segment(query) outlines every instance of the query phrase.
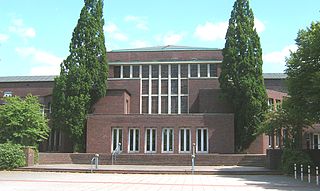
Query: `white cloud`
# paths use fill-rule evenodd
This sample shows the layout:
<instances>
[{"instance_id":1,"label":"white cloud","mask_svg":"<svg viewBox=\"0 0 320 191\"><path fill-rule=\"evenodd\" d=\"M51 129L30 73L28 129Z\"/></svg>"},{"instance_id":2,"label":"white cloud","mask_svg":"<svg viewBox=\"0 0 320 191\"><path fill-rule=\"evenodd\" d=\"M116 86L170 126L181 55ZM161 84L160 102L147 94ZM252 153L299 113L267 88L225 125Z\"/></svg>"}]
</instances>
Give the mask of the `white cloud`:
<instances>
[{"instance_id":1,"label":"white cloud","mask_svg":"<svg viewBox=\"0 0 320 191\"><path fill-rule=\"evenodd\" d=\"M147 25L147 22L146 17L142 17L130 15L126 16L124 19L124 21L129 22L133 22L135 24L136 28L143 30L147 30L149 29Z\"/></svg>"},{"instance_id":2,"label":"white cloud","mask_svg":"<svg viewBox=\"0 0 320 191\"><path fill-rule=\"evenodd\" d=\"M267 63L276 64L280 64L285 65L286 57L288 57L290 55L290 51L294 51L293 52L297 50L297 46L295 45L291 45L284 47L282 50L268 53L263 55L263 61Z\"/></svg>"},{"instance_id":3,"label":"white cloud","mask_svg":"<svg viewBox=\"0 0 320 191\"><path fill-rule=\"evenodd\" d=\"M105 27L104 25L104 30L107 34L107 38L114 39L120 41L126 41L128 40L128 36L121 32L116 24L115 24L111 22L109 22Z\"/></svg>"},{"instance_id":4,"label":"white cloud","mask_svg":"<svg viewBox=\"0 0 320 191\"><path fill-rule=\"evenodd\" d=\"M254 24L257 32L260 33L264 31L265 30L265 26L263 22L260 20L256 18L255 17Z\"/></svg>"},{"instance_id":5,"label":"white cloud","mask_svg":"<svg viewBox=\"0 0 320 191\"><path fill-rule=\"evenodd\" d=\"M133 48L137 48L148 47L149 46L148 42L141 40L137 40L130 43L130 44Z\"/></svg>"},{"instance_id":6,"label":"white cloud","mask_svg":"<svg viewBox=\"0 0 320 191\"><path fill-rule=\"evenodd\" d=\"M194 34L197 38L203 41L210 41L221 40L225 38L226 33L228 26L228 22L221 22L217 23L207 22L205 24L197 26Z\"/></svg>"},{"instance_id":7,"label":"white cloud","mask_svg":"<svg viewBox=\"0 0 320 191\"><path fill-rule=\"evenodd\" d=\"M4 42L8 40L9 38L9 36L4 34L0 34L0 42Z\"/></svg>"},{"instance_id":8,"label":"white cloud","mask_svg":"<svg viewBox=\"0 0 320 191\"><path fill-rule=\"evenodd\" d=\"M31 67L30 75L55 75L59 74L60 68L60 64L63 60L63 59L48 52L34 48L35 47L16 47L16 52L21 56L25 58L30 58L32 62L36 64L36 66L32 68Z\"/></svg>"},{"instance_id":9,"label":"white cloud","mask_svg":"<svg viewBox=\"0 0 320 191\"><path fill-rule=\"evenodd\" d=\"M9 26L9 31L18 35L23 38L34 38L36 36L36 32L34 28L32 27L26 27L24 24L22 19L14 19L11 26Z\"/></svg>"},{"instance_id":10,"label":"white cloud","mask_svg":"<svg viewBox=\"0 0 320 191\"><path fill-rule=\"evenodd\" d=\"M156 40L164 45L175 45L183 39L185 35L185 33L179 33L169 32L163 35L158 35L156 36Z\"/></svg>"}]
</instances>

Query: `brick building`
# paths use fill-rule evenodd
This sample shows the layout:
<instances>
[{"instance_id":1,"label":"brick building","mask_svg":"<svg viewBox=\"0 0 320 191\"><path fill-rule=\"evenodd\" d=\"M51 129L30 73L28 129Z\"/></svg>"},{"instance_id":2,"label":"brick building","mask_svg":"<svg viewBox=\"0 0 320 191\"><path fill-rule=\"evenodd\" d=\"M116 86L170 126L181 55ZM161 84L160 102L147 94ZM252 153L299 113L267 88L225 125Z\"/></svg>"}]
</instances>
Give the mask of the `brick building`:
<instances>
[{"instance_id":1,"label":"brick building","mask_svg":"<svg viewBox=\"0 0 320 191\"><path fill-rule=\"evenodd\" d=\"M94 112L87 117L87 153L111 153L121 142L120 151L127 154L180 154L191 153L194 145L196 153L234 153L234 123L232 107L224 100L219 86L218 77L221 70L222 52L218 49L168 46L161 46L148 48L120 50L108 52L109 66L109 74L107 95L99 100L94 107ZM17 95L23 97L30 93L39 97L39 101L44 105L43 112L50 116L51 98L54 76L32 76L22 77L0 77L0 97ZM264 74L265 83L269 99L265 101L276 108L281 102L283 97L287 95L284 86L285 74ZM41 146L41 150L66 152L70 151L71 145L67 138L62 132L52 131L49 140ZM266 136L259 136L247 151L249 153L265 153L265 149L276 144L277 138L270 138Z\"/></svg>"}]
</instances>

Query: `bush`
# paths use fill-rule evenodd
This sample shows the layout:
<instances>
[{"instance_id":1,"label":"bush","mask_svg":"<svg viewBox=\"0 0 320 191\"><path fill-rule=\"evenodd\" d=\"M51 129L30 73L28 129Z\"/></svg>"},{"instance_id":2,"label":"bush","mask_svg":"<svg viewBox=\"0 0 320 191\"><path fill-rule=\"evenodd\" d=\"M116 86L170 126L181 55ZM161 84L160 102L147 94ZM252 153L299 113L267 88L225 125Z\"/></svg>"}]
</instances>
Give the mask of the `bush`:
<instances>
[{"instance_id":1,"label":"bush","mask_svg":"<svg viewBox=\"0 0 320 191\"><path fill-rule=\"evenodd\" d=\"M16 144L8 143L3 143L5 144L0 144L0 170L8 170L19 167L24 166L25 166L26 162L25 159L25 155L21 148L21 146Z\"/></svg>"},{"instance_id":2,"label":"bush","mask_svg":"<svg viewBox=\"0 0 320 191\"><path fill-rule=\"evenodd\" d=\"M309 155L306 153L300 150L288 149L284 149L283 156L282 154L282 159L281 163L282 163L282 171L288 174L293 174L294 172L294 164L297 164L297 170L300 171L300 165L302 165L304 166L304 170L306 173L307 169L306 167L309 165L312 166L313 164L313 163Z\"/></svg>"}]
</instances>

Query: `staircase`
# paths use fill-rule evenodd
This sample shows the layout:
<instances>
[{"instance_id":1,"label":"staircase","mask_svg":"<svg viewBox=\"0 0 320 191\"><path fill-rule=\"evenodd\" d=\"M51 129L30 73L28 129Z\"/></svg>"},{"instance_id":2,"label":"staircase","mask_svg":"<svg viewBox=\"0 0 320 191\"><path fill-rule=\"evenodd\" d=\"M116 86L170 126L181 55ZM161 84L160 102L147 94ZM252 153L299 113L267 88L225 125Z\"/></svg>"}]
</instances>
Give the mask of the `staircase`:
<instances>
[{"instance_id":1,"label":"staircase","mask_svg":"<svg viewBox=\"0 0 320 191\"><path fill-rule=\"evenodd\" d=\"M266 156L264 155L245 155L242 160L237 164L240 166L248 166L261 167L265 167L266 161Z\"/></svg>"}]
</instances>

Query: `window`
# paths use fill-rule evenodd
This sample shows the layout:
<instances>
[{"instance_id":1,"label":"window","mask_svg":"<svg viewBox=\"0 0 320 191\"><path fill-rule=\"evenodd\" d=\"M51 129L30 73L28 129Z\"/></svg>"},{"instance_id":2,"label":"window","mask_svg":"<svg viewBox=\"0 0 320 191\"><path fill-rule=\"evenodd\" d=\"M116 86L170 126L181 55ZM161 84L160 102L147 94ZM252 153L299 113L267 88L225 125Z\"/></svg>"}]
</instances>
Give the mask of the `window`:
<instances>
[{"instance_id":1,"label":"window","mask_svg":"<svg viewBox=\"0 0 320 191\"><path fill-rule=\"evenodd\" d=\"M123 66L123 78L130 78L130 66Z\"/></svg>"},{"instance_id":2,"label":"window","mask_svg":"<svg viewBox=\"0 0 320 191\"><path fill-rule=\"evenodd\" d=\"M148 112L148 104L149 106L148 101L148 97L147 96L143 96L142 99L142 113L147 114Z\"/></svg>"},{"instance_id":3,"label":"window","mask_svg":"<svg viewBox=\"0 0 320 191\"><path fill-rule=\"evenodd\" d=\"M188 94L188 80L187 79L183 79L182 81L181 79L181 94Z\"/></svg>"},{"instance_id":4,"label":"window","mask_svg":"<svg viewBox=\"0 0 320 191\"><path fill-rule=\"evenodd\" d=\"M186 128L181 128L180 131L180 139L179 143L180 147L180 152L190 152L191 138L190 133L190 129Z\"/></svg>"},{"instance_id":5,"label":"window","mask_svg":"<svg viewBox=\"0 0 320 191\"><path fill-rule=\"evenodd\" d=\"M178 96L172 96L171 99L171 113L178 113Z\"/></svg>"},{"instance_id":6,"label":"window","mask_svg":"<svg viewBox=\"0 0 320 191\"><path fill-rule=\"evenodd\" d=\"M171 80L171 94L178 94L178 80Z\"/></svg>"},{"instance_id":7,"label":"window","mask_svg":"<svg viewBox=\"0 0 320 191\"><path fill-rule=\"evenodd\" d=\"M151 110L152 114L157 114L158 112L158 97L156 96L152 96L152 109Z\"/></svg>"},{"instance_id":8,"label":"window","mask_svg":"<svg viewBox=\"0 0 320 191\"><path fill-rule=\"evenodd\" d=\"M142 80L142 94L148 94L149 90L149 80Z\"/></svg>"},{"instance_id":9,"label":"window","mask_svg":"<svg viewBox=\"0 0 320 191\"><path fill-rule=\"evenodd\" d=\"M140 138L140 130L137 128L130 128L129 131L129 152L137 152L139 151L140 141L139 142Z\"/></svg>"},{"instance_id":10,"label":"window","mask_svg":"<svg viewBox=\"0 0 320 191\"><path fill-rule=\"evenodd\" d=\"M188 113L188 97L186 96L181 96L181 113Z\"/></svg>"},{"instance_id":11,"label":"window","mask_svg":"<svg viewBox=\"0 0 320 191\"><path fill-rule=\"evenodd\" d=\"M120 78L121 68L120 66L114 66L114 78Z\"/></svg>"},{"instance_id":12,"label":"window","mask_svg":"<svg viewBox=\"0 0 320 191\"><path fill-rule=\"evenodd\" d=\"M276 110L279 110L281 107L281 100L276 99Z\"/></svg>"},{"instance_id":13,"label":"window","mask_svg":"<svg viewBox=\"0 0 320 191\"><path fill-rule=\"evenodd\" d=\"M168 96L161 96L161 113L168 113Z\"/></svg>"},{"instance_id":14,"label":"window","mask_svg":"<svg viewBox=\"0 0 320 191\"><path fill-rule=\"evenodd\" d=\"M142 78L149 78L149 65L143 65L142 68Z\"/></svg>"},{"instance_id":15,"label":"window","mask_svg":"<svg viewBox=\"0 0 320 191\"><path fill-rule=\"evenodd\" d=\"M164 128L162 131L162 151L165 152L173 152L173 137L174 135L173 128Z\"/></svg>"},{"instance_id":16,"label":"window","mask_svg":"<svg viewBox=\"0 0 320 191\"><path fill-rule=\"evenodd\" d=\"M161 94L168 94L168 80L161 80Z\"/></svg>"},{"instance_id":17,"label":"window","mask_svg":"<svg viewBox=\"0 0 320 191\"><path fill-rule=\"evenodd\" d=\"M217 64L210 64L210 77L217 77Z\"/></svg>"},{"instance_id":18,"label":"window","mask_svg":"<svg viewBox=\"0 0 320 191\"><path fill-rule=\"evenodd\" d=\"M171 78L177 78L178 76L178 66L176 63L175 65L171 65Z\"/></svg>"},{"instance_id":19,"label":"window","mask_svg":"<svg viewBox=\"0 0 320 191\"><path fill-rule=\"evenodd\" d=\"M190 67L190 77L198 77L198 65L196 64L191 64Z\"/></svg>"},{"instance_id":20,"label":"window","mask_svg":"<svg viewBox=\"0 0 320 191\"><path fill-rule=\"evenodd\" d=\"M181 64L180 66L180 70L181 78L187 78L188 76L188 64Z\"/></svg>"},{"instance_id":21,"label":"window","mask_svg":"<svg viewBox=\"0 0 320 191\"><path fill-rule=\"evenodd\" d=\"M320 149L320 143L319 142L320 138L320 134L313 134L313 149Z\"/></svg>"},{"instance_id":22,"label":"window","mask_svg":"<svg viewBox=\"0 0 320 191\"><path fill-rule=\"evenodd\" d=\"M168 65L161 65L161 78L168 78Z\"/></svg>"},{"instance_id":23,"label":"window","mask_svg":"<svg viewBox=\"0 0 320 191\"><path fill-rule=\"evenodd\" d=\"M273 100L274 102L273 98L268 98L268 103L269 111L273 111L274 109L274 104Z\"/></svg>"},{"instance_id":24,"label":"window","mask_svg":"<svg viewBox=\"0 0 320 191\"><path fill-rule=\"evenodd\" d=\"M152 80L152 94L158 94L158 80Z\"/></svg>"},{"instance_id":25,"label":"window","mask_svg":"<svg viewBox=\"0 0 320 191\"><path fill-rule=\"evenodd\" d=\"M197 141L196 146L196 151L199 153L207 153L208 151L208 130L205 128L199 128L198 130L197 128L197 133L196 137Z\"/></svg>"},{"instance_id":26,"label":"window","mask_svg":"<svg viewBox=\"0 0 320 191\"><path fill-rule=\"evenodd\" d=\"M139 78L140 68L140 66L132 66L133 73L132 77L133 75L133 78Z\"/></svg>"},{"instance_id":27,"label":"window","mask_svg":"<svg viewBox=\"0 0 320 191\"><path fill-rule=\"evenodd\" d=\"M200 77L207 77L208 73L207 72L207 64L200 64Z\"/></svg>"},{"instance_id":28,"label":"window","mask_svg":"<svg viewBox=\"0 0 320 191\"><path fill-rule=\"evenodd\" d=\"M112 151L116 150L118 146L120 150L121 152L122 150L122 136L123 136L122 132L122 128L112 128Z\"/></svg>"},{"instance_id":29,"label":"window","mask_svg":"<svg viewBox=\"0 0 320 191\"><path fill-rule=\"evenodd\" d=\"M156 152L156 129L154 128L147 128L146 131L145 141L146 151L148 153Z\"/></svg>"},{"instance_id":30,"label":"window","mask_svg":"<svg viewBox=\"0 0 320 191\"><path fill-rule=\"evenodd\" d=\"M151 65L152 67L152 78L158 78L159 76L159 65Z\"/></svg>"}]
</instances>

